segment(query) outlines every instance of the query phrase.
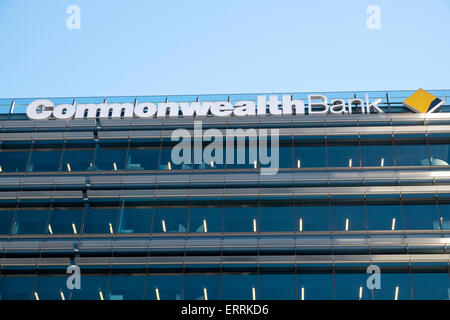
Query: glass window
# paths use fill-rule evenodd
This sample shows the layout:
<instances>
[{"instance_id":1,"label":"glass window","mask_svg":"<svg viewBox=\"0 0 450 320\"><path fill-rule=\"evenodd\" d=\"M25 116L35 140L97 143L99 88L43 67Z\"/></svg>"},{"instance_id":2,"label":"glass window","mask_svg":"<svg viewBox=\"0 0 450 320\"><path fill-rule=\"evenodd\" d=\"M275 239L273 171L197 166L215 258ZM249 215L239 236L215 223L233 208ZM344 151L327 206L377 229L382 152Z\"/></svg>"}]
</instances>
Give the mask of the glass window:
<instances>
[{"instance_id":1,"label":"glass window","mask_svg":"<svg viewBox=\"0 0 450 320\"><path fill-rule=\"evenodd\" d=\"M127 146L118 147L114 147L105 145L98 145L96 150L95 159L94 165L96 170L114 171L120 170L124 170L125 166L125 162L127 153Z\"/></svg>"},{"instance_id":2,"label":"glass window","mask_svg":"<svg viewBox=\"0 0 450 320\"><path fill-rule=\"evenodd\" d=\"M449 158L450 149L449 151L450 146L450 142L448 143L442 144L434 143L430 143L429 148L430 155L431 165L436 166L448 166L450 162L450 156Z\"/></svg>"},{"instance_id":3,"label":"glass window","mask_svg":"<svg viewBox=\"0 0 450 320\"><path fill-rule=\"evenodd\" d=\"M416 300L450 300L450 285L449 276L448 272L442 273L420 273L412 272L412 279L414 298Z\"/></svg>"},{"instance_id":4,"label":"glass window","mask_svg":"<svg viewBox=\"0 0 450 320\"><path fill-rule=\"evenodd\" d=\"M292 164L293 158L292 149L292 145L290 141L282 143L280 143L279 148L279 168L292 168L293 166L293 162Z\"/></svg>"},{"instance_id":5,"label":"glass window","mask_svg":"<svg viewBox=\"0 0 450 320\"><path fill-rule=\"evenodd\" d=\"M249 200L249 201L243 203L238 201L225 203L224 210L224 232L258 232L258 211L257 202Z\"/></svg>"},{"instance_id":6,"label":"glass window","mask_svg":"<svg viewBox=\"0 0 450 320\"><path fill-rule=\"evenodd\" d=\"M344 144L332 143L328 143L327 145L328 163L328 167L360 167L360 151L358 145Z\"/></svg>"},{"instance_id":7,"label":"glass window","mask_svg":"<svg viewBox=\"0 0 450 320\"><path fill-rule=\"evenodd\" d=\"M140 205L132 202L124 201L120 211L118 226L118 233L150 233L152 224L153 214L153 207L146 205Z\"/></svg>"},{"instance_id":8,"label":"glass window","mask_svg":"<svg viewBox=\"0 0 450 320\"><path fill-rule=\"evenodd\" d=\"M191 169L189 168L198 169L221 169L225 168L225 161L223 145L223 139L213 139L212 142L203 143L202 149L198 148L194 146L192 149L192 163L188 164L186 163L182 164L182 169ZM196 154L203 154L201 163L194 163Z\"/></svg>"},{"instance_id":9,"label":"glass window","mask_svg":"<svg viewBox=\"0 0 450 320\"><path fill-rule=\"evenodd\" d=\"M35 275L23 275L19 276L15 275L10 275L6 276L2 276L0 283L0 300L30 300L32 295L32 291L35 279Z\"/></svg>"},{"instance_id":10,"label":"glass window","mask_svg":"<svg viewBox=\"0 0 450 320\"><path fill-rule=\"evenodd\" d=\"M259 274L259 299L264 300L296 300L296 274Z\"/></svg>"},{"instance_id":11,"label":"glass window","mask_svg":"<svg viewBox=\"0 0 450 320\"><path fill-rule=\"evenodd\" d=\"M365 142L361 142L361 148L362 166L369 167L376 167L393 166L395 165L394 160L394 151L392 141L391 143L381 144L373 142L374 143Z\"/></svg>"},{"instance_id":12,"label":"glass window","mask_svg":"<svg viewBox=\"0 0 450 320\"><path fill-rule=\"evenodd\" d=\"M145 289L145 300L181 300L182 284L182 275L158 275L150 274L147 278L147 283Z\"/></svg>"},{"instance_id":13,"label":"glass window","mask_svg":"<svg viewBox=\"0 0 450 320\"><path fill-rule=\"evenodd\" d=\"M450 230L450 203L441 201L438 205L440 218L441 226L443 230Z\"/></svg>"},{"instance_id":14,"label":"glass window","mask_svg":"<svg viewBox=\"0 0 450 320\"><path fill-rule=\"evenodd\" d=\"M358 202L359 203L332 203L331 208L332 230L337 231L366 230L366 222L364 206L363 204Z\"/></svg>"},{"instance_id":15,"label":"glass window","mask_svg":"<svg viewBox=\"0 0 450 320\"><path fill-rule=\"evenodd\" d=\"M380 202L378 203L368 202L366 207L368 220L368 226L369 230L403 230L403 221L401 212L401 208L400 204L392 204Z\"/></svg>"},{"instance_id":16,"label":"glass window","mask_svg":"<svg viewBox=\"0 0 450 320\"><path fill-rule=\"evenodd\" d=\"M81 224L83 213L83 207L79 206L80 207L55 207L51 210L48 229L49 233L56 234L76 234L80 232L81 228Z\"/></svg>"},{"instance_id":17,"label":"glass window","mask_svg":"<svg viewBox=\"0 0 450 320\"><path fill-rule=\"evenodd\" d=\"M0 208L0 234L6 235L10 234L11 230L12 223L14 218L14 209L10 208Z\"/></svg>"},{"instance_id":18,"label":"glass window","mask_svg":"<svg viewBox=\"0 0 450 320\"><path fill-rule=\"evenodd\" d=\"M301 300L334 300L334 284L333 275L331 272L325 273L306 273L302 272L297 275L297 279L298 297Z\"/></svg>"},{"instance_id":19,"label":"glass window","mask_svg":"<svg viewBox=\"0 0 450 320\"><path fill-rule=\"evenodd\" d=\"M325 204L318 202L317 205L312 205L314 201L302 201L296 200L296 205L295 209L296 217L296 222L298 225L296 228L297 231L330 231L330 217L329 208L328 204Z\"/></svg>"},{"instance_id":20,"label":"glass window","mask_svg":"<svg viewBox=\"0 0 450 320\"><path fill-rule=\"evenodd\" d=\"M434 203L430 203L426 204L413 202L403 202L402 206L404 215L405 227L408 230L436 230L440 229L440 225L438 217L436 205Z\"/></svg>"},{"instance_id":21,"label":"glass window","mask_svg":"<svg viewBox=\"0 0 450 320\"><path fill-rule=\"evenodd\" d=\"M66 283L68 276L62 275L46 275L42 274L37 276L34 291L31 299L48 300L64 300L69 299L69 290Z\"/></svg>"},{"instance_id":22,"label":"glass window","mask_svg":"<svg viewBox=\"0 0 450 320\"><path fill-rule=\"evenodd\" d=\"M409 273L398 273L388 272L381 269L381 278L380 276L381 284L381 289L374 289L374 295L376 300L411 300L411 279Z\"/></svg>"},{"instance_id":23,"label":"glass window","mask_svg":"<svg viewBox=\"0 0 450 320\"><path fill-rule=\"evenodd\" d=\"M0 152L0 172L23 172L26 170L30 151L27 149L2 149Z\"/></svg>"},{"instance_id":24,"label":"glass window","mask_svg":"<svg viewBox=\"0 0 450 320\"><path fill-rule=\"evenodd\" d=\"M395 149L397 164L399 166L426 166L430 165L430 162L425 142L422 144L416 144L401 142L396 141L395 144Z\"/></svg>"},{"instance_id":25,"label":"glass window","mask_svg":"<svg viewBox=\"0 0 450 320\"><path fill-rule=\"evenodd\" d=\"M184 278L183 289L184 287L184 293L183 300L219 300L220 276L218 275L185 275Z\"/></svg>"},{"instance_id":26,"label":"glass window","mask_svg":"<svg viewBox=\"0 0 450 320\"><path fill-rule=\"evenodd\" d=\"M269 202L260 202L260 224L261 232L288 231L294 231L294 209L292 201L275 201L277 200Z\"/></svg>"},{"instance_id":27,"label":"glass window","mask_svg":"<svg viewBox=\"0 0 450 320\"><path fill-rule=\"evenodd\" d=\"M182 163L177 165L173 162L171 154L173 147L165 146L161 148L161 152L159 166L159 170L177 170L184 169L188 170L191 169L191 164ZM191 162L192 164L192 159Z\"/></svg>"},{"instance_id":28,"label":"glass window","mask_svg":"<svg viewBox=\"0 0 450 320\"><path fill-rule=\"evenodd\" d=\"M128 152L127 170L157 170L159 161L159 147L154 147L152 148L131 148Z\"/></svg>"},{"instance_id":29,"label":"glass window","mask_svg":"<svg viewBox=\"0 0 450 320\"><path fill-rule=\"evenodd\" d=\"M223 209L220 203L212 203L206 204L197 204L195 203L191 204L189 211L189 232L222 232Z\"/></svg>"},{"instance_id":30,"label":"glass window","mask_svg":"<svg viewBox=\"0 0 450 320\"><path fill-rule=\"evenodd\" d=\"M155 216L153 224L153 233L175 233L180 232L182 233L187 232L187 212L188 210L186 206L178 205L179 206L173 205L175 206L160 206L155 209Z\"/></svg>"},{"instance_id":31,"label":"glass window","mask_svg":"<svg viewBox=\"0 0 450 320\"><path fill-rule=\"evenodd\" d=\"M100 275L86 274L81 270L82 277L81 278L81 290L75 289L71 290L72 295L71 296L71 300L104 300L110 298L106 293L108 281L108 275Z\"/></svg>"},{"instance_id":32,"label":"glass window","mask_svg":"<svg viewBox=\"0 0 450 320\"><path fill-rule=\"evenodd\" d=\"M21 208L16 211L12 232L12 234L16 235L21 234L40 234L49 233L46 229L47 222L49 213L49 207L35 207L33 208Z\"/></svg>"},{"instance_id":33,"label":"glass window","mask_svg":"<svg viewBox=\"0 0 450 320\"><path fill-rule=\"evenodd\" d=\"M145 275L141 274L125 274L127 275L119 274L111 274L109 281L109 300L142 300L144 295Z\"/></svg>"},{"instance_id":34,"label":"glass window","mask_svg":"<svg viewBox=\"0 0 450 320\"><path fill-rule=\"evenodd\" d=\"M368 289L366 285L366 282L368 278L368 273L363 273L335 272L336 298L338 300L372 300L372 290Z\"/></svg>"},{"instance_id":35,"label":"glass window","mask_svg":"<svg viewBox=\"0 0 450 320\"><path fill-rule=\"evenodd\" d=\"M225 274L222 276L221 299L224 300L254 300L259 299L258 295L257 280L257 274Z\"/></svg>"},{"instance_id":36,"label":"glass window","mask_svg":"<svg viewBox=\"0 0 450 320\"><path fill-rule=\"evenodd\" d=\"M225 147L225 153L224 157L226 164L226 169L246 169L257 168L262 165L258 162L258 158L260 160L257 148L250 148L247 140L245 148L239 144L235 144L233 148ZM261 149L259 151L270 159L272 158L270 144L268 151L267 148ZM263 167L269 167L271 163L263 165Z\"/></svg>"},{"instance_id":37,"label":"glass window","mask_svg":"<svg viewBox=\"0 0 450 320\"><path fill-rule=\"evenodd\" d=\"M61 149L53 150L55 149L47 149L35 148L31 153L27 171L34 172L49 172L58 171L59 169L60 162L62 151Z\"/></svg>"},{"instance_id":38,"label":"glass window","mask_svg":"<svg viewBox=\"0 0 450 320\"><path fill-rule=\"evenodd\" d=\"M64 150L61 170L66 172L77 171L89 171L93 169L94 148L87 149L83 148L69 148Z\"/></svg>"},{"instance_id":39,"label":"glass window","mask_svg":"<svg viewBox=\"0 0 450 320\"><path fill-rule=\"evenodd\" d=\"M294 168L301 168L322 167L327 167L326 158L326 149L324 144L296 144L294 147Z\"/></svg>"},{"instance_id":40,"label":"glass window","mask_svg":"<svg viewBox=\"0 0 450 320\"><path fill-rule=\"evenodd\" d=\"M101 233L105 234L114 233L116 229L117 214L118 210L117 206L101 206L94 204L87 204L85 211L84 226L83 233Z\"/></svg>"}]
</instances>

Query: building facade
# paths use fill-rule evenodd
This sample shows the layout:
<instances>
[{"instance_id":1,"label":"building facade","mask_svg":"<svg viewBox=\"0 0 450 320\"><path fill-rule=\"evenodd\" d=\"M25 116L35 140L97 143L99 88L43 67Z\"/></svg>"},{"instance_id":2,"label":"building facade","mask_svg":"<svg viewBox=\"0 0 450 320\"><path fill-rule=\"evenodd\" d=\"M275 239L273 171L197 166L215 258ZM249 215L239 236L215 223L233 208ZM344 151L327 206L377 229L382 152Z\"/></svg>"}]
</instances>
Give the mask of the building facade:
<instances>
[{"instance_id":1,"label":"building facade","mask_svg":"<svg viewBox=\"0 0 450 320\"><path fill-rule=\"evenodd\" d=\"M450 299L449 265L450 223L450 115L450 90L430 91L441 103L432 113L422 113L405 107L404 102L415 91L371 92L335 92L319 94L327 97L329 107L333 107L332 99L341 99L354 107L351 113L337 107L334 113L314 113L308 93L289 93L290 100L305 100L303 113L273 115L218 116L190 117L166 113L151 117L126 116L126 109L115 117L110 113L101 117L98 109L93 117L84 116L80 119L55 119L54 115L31 121L25 111L36 99L0 99L0 299L154 299L301 299ZM173 161L173 131L180 128L192 133L195 128L194 120L201 120L203 130L216 129L227 135L226 129L277 129L279 168L275 174L263 174L261 161L248 161L239 164L208 161L178 164ZM258 94L231 95L59 98L46 99L56 104L148 104L213 101L252 101L258 106ZM72 265L79 266L81 289L69 289L67 268ZM369 281L368 267L379 268L379 279ZM246 154L250 154L250 138L243 144ZM369 111L369 101L380 100L376 107ZM283 94L265 94L282 100ZM204 141L199 143L202 149L208 144ZM367 103L364 109L358 101Z\"/></svg>"}]
</instances>

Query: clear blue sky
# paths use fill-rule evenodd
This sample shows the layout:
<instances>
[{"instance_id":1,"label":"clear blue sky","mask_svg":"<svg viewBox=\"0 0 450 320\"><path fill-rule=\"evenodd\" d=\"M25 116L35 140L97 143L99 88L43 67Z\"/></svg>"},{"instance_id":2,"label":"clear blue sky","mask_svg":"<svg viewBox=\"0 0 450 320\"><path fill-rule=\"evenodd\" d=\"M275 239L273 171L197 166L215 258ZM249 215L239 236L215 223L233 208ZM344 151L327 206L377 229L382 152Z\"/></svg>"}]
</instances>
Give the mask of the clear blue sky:
<instances>
[{"instance_id":1,"label":"clear blue sky","mask_svg":"<svg viewBox=\"0 0 450 320\"><path fill-rule=\"evenodd\" d=\"M283 0L171 1L127 0L0 0L0 98L27 97L187 94L216 93L277 92L418 89L450 89L450 0L319 0L313 1ZM67 7L73 3L81 8L81 30L70 30L66 27ZM369 30L366 26L367 15L366 8L373 3L381 8L381 30Z\"/></svg>"}]
</instances>

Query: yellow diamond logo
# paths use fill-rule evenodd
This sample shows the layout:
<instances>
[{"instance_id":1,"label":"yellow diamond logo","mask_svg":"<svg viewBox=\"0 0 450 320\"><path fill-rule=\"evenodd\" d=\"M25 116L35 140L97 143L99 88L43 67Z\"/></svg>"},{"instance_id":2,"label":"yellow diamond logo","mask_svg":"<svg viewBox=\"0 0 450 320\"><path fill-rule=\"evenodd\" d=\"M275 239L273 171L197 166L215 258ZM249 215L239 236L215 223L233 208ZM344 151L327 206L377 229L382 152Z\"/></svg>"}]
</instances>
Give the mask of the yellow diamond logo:
<instances>
[{"instance_id":1,"label":"yellow diamond logo","mask_svg":"<svg viewBox=\"0 0 450 320\"><path fill-rule=\"evenodd\" d=\"M430 113L439 108L443 101L437 97L424 90L420 88L405 100L403 101L403 105L417 113Z\"/></svg>"}]
</instances>

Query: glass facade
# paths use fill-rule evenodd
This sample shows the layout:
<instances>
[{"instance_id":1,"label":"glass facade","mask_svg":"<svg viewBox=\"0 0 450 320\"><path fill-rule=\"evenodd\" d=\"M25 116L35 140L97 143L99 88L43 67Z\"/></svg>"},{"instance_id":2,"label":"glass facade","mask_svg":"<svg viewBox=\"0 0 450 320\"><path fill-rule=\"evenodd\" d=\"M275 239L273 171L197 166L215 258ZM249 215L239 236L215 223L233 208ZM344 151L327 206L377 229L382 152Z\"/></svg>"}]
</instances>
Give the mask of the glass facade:
<instances>
[{"instance_id":1,"label":"glass facade","mask_svg":"<svg viewBox=\"0 0 450 320\"><path fill-rule=\"evenodd\" d=\"M23 112L29 100L15 98L11 112L0 114L0 300L218 300L231 299L254 300L395 300L450 299L449 260L450 200L449 141L450 107L444 103L437 112L426 116L414 114L401 105L410 92L371 92L370 98L382 98L381 108L385 114L363 114L355 108L356 114L229 118L203 117L203 129L279 129L279 172L274 175L264 175L261 170L268 164L252 157L252 140L248 139L234 149L225 146L222 156L235 162L195 161L195 154L209 146L207 142L193 148L189 164L173 161L171 132L176 129L194 130L192 118L47 120L29 121ZM105 100L123 103L179 101L235 101L244 99L256 102L256 95L212 96L190 97L112 97ZM81 289L68 288L66 268L73 263L81 269ZM369 266L379 266L381 288L368 286ZM352 99L362 93L344 92L326 94L330 98ZM79 98L81 103L104 103L103 98ZM450 91L431 91L446 101ZM239 150L244 151L246 163L238 163ZM305 99L305 94L295 93L292 98ZM71 99L60 99L60 103L72 103Z\"/></svg>"},{"instance_id":2,"label":"glass facade","mask_svg":"<svg viewBox=\"0 0 450 320\"><path fill-rule=\"evenodd\" d=\"M157 139L150 141L148 146L134 147L132 139L118 143L92 142L78 143L75 148L71 142L56 142L47 145L43 148L35 143L24 144L19 142L9 142L1 145L0 154L0 165L3 173L36 172L59 172L116 171L122 172L159 171L188 171L193 169L204 170L251 170L262 166L258 159L256 168L253 162L249 164L238 164L236 156L238 151L234 150L235 163L223 164L216 163L188 164L177 165L171 159L171 152L173 145L166 145L164 140ZM356 137L342 141L329 140L319 143L311 141L297 141L279 146L279 167L281 171L288 170L298 170L314 168L343 168L430 167L448 167L450 159L446 150L449 146L442 144L442 140L435 140L431 137L427 139L407 143L396 139L395 134L393 139L382 141L365 141L365 137ZM222 159L227 159L227 149L225 149ZM247 148L244 152L248 160L249 152ZM190 163L194 163L193 152Z\"/></svg>"}]
</instances>

